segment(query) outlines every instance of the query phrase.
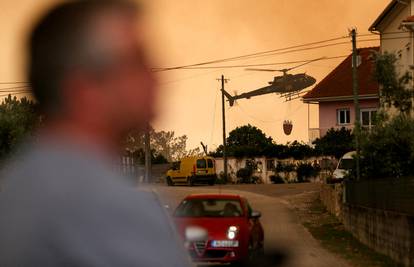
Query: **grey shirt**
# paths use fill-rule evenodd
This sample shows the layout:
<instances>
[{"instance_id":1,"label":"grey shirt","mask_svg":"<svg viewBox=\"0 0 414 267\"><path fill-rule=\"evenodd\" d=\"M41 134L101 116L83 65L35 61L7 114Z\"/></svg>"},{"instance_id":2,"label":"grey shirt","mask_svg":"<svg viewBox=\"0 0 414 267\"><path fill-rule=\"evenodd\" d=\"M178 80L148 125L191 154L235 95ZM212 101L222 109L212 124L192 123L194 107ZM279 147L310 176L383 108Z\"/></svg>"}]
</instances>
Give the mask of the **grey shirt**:
<instances>
[{"instance_id":1,"label":"grey shirt","mask_svg":"<svg viewBox=\"0 0 414 267\"><path fill-rule=\"evenodd\" d=\"M53 266L63 266L74 267L78 266L103 267L108 266L121 267L125 266L160 267L166 266L183 267L189 266L188 259L177 238L169 219L153 193L139 191L128 183L126 179L116 174L107 160L95 153L62 143L43 142L36 144L27 145L2 174L0 197L0 267Z\"/></svg>"}]
</instances>

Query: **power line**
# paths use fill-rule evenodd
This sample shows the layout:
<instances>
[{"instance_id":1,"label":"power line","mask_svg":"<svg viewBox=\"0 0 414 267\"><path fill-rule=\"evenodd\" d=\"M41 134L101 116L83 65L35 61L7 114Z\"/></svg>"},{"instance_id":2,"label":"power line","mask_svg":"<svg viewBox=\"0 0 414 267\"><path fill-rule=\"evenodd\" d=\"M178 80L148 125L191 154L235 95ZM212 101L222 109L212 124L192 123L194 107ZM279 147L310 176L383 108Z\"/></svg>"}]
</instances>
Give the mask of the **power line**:
<instances>
[{"instance_id":1,"label":"power line","mask_svg":"<svg viewBox=\"0 0 414 267\"><path fill-rule=\"evenodd\" d=\"M253 64L235 65L213 66L203 66L183 67L164 69L165 70L171 70L184 69L188 70L207 69L216 69L237 68L250 67L267 66L276 65L293 64L307 62L312 60L303 60L299 61L282 62L270 63ZM351 42L339 42L335 43L317 46L298 49L290 50L282 52L268 54L265 56L275 55L279 55L291 53L311 50L328 47L340 45L347 45ZM411 37L407 36L408 37L394 37L382 38L382 40L391 40L404 39L408 39ZM349 56L350 55L344 55L340 56L322 58L319 60L326 60L342 58ZM369 39L358 40L358 42L366 42L379 41L379 38L373 38Z\"/></svg>"},{"instance_id":2,"label":"power line","mask_svg":"<svg viewBox=\"0 0 414 267\"><path fill-rule=\"evenodd\" d=\"M305 62L317 61L328 60L342 58L349 56L347 55L340 55L342 56L325 57L316 59L302 60L296 61L280 62L270 63L250 64L233 65L215 66L206 66L182 68L183 69L195 70L196 69L217 69L236 68L257 67L264 66L283 65L292 64L307 63Z\"/></svg>"},{"instance_id":3,"label":"power line","mask_svg":"<svg viewBox=\"0 0 414 267\"><path fill-rule=\"evenodd\" d=\"M380 35L380 34L370 32L370 33L361 34L357 34L357 38L361 37L372 36L376 36ZM381 35L389 35L402 34L406 32L397 31L396 32L392 32L382 33Z\"/></svg>"},{"instance_id":4,"label":"power line","mask_svg":"<svg viewBox=\"0 0 414 267\"><path fill-rule=\"evenodd\" d=\"M410 39L413 37L407 36L405 37L391 37L374 39L370 39L358 40L358 42L374 41L385 40L391 40L406 39Z\"/></svg>"},{"instance_id":5,"label":"power line","mask_svg":"<svg viewBox=\"0 0 414 267\"><path fill-rule=\"evenodd\" d=\"M224 62L237 60L246 58L250 58L253 56L265 55L270 53L282 51L292 49L318 44L349 38L348 36L340 36L342 37L338 37L324 40L320 41L314 42L298 45L282 48L265 51L248 54L243 55L239 56L215 60L198 63L180 66L165 68L153 68L154 71L162 71L180 69L190 67L200 66L204 65L208 65L216 63L220 63Z\"/></svg>"},{"instance_id":6,"label":"power line","mask_svg":"<svg viewBox=\"0 0 414 267\"><path fill-rule=\"evenodd\" d=\"M338 42L330 44L315 46L316 45L335 41L349 38L349 36L341 36L343 37L338 37L315 42L308 43L282 48L259 52L244 55L233 57L215 60L192 64L173 67L163 68L153 68L152 70L157 72L164 71L184 69L201 69L200 66L209 65L213 64L252 58L283 54L297 52L310 50L339 45L349 44L351 42ZM370 33L358 35L358 38L372 36L378 36L378 34ZM383 33L382 35L404 34L404 32L390 32L388 33ZM389 38L381 38L384 40L388 40L406 38L410 37L391 37ZM367 40L360 40L364 42L371 41L377 41L380 39L365 39ZM297 49L301 47L303 49ZM312 46L314 47L307 47Z\"/></svg>"},{"instance_id":7,"label":"power line","mask_svg":"<svg viewBox=\"0 0 414 267\"><path fill-rule=\"evenodd\" d=\"M198 63L189 65L167 68L153 68L153 71L162 71L184 69L192 70L203 69L223 69L232 68L253 67L277 65L294 64L306 62L311 60L307 60L284 62L267 63L257 64L253 64L221 66L202 66L207 65L231 61L251 59L269 56L280 55L297 52L305 51L333 46L349 44L349 42L338 42L324 45L314 46L315 45L334 41L349 38L347 35L339 37L298 45L282 48L259 52L238 56ZM203 73L197 75L186 77L180 80L168 81L162 84L172 83L194 78L200 76L215 72L214 70L213 72ZM29 82L21 81L12 81L10 82L0 82L0 85L25 84ZM24 86L12 87L4 88L0 88L0 92L7 90L11 90L23 88L28 88L31 86L28 85ZM382 40L390 40L410 38L411 37L394 37L382 38ZM378 34L370 33L365 34L361 34L356 37L378 36ZM344 56L328 57L320 60L327 60L346 57L349 55ZM390 32L381 34L385 35L403 34L406 32ZM363 42L378 41L378 38L372 39L359 40L359 42ZM300 48L302 49L295 49Z\"/></svg>"},{"instance_id":8,"label":"power line","mask_svg":"<svg viewBox=\"0 0 414 267\"><path fill-rule=\"evenodd\" d=\"M265 55L260 55L263 56L268 56L272 55L273 56L278 55L282 55L297 52L307 51L312 50L329 47L341 45L348 45L351 43L348 41L346 42L338 42L330 44L320 45L311 47L307 47L303 48L293 49L281 52L266 53ZM200 69L199 65L200 66L214 64L212 63L198 63L200 64L196 64L185 66L171 68L157 69L153 69L156 71L166 71L184 69ZM366 41L378 41L378 39L366 39L368 40L363 40ZM254 58L252 57L247 57L250 58Z\"/></svg>"}]
</instances>

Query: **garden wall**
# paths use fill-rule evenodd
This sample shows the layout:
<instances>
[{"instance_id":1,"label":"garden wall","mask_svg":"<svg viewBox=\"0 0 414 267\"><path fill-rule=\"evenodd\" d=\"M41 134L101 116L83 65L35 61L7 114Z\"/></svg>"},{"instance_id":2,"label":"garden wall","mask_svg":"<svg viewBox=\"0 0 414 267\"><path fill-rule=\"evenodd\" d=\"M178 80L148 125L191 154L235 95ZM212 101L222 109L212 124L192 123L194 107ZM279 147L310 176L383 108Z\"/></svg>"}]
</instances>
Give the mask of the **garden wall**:
<instances>
[{"instance_id":1,"label":"garden wall","mask_svg":"<svg viewBox=\"0 0 414 267\"><path fill-rule=\"evenodd\" d=\"M331 185L323 184L321 188L320 198L329 212L337 216L349 232L362 243L380 253L387 255L397 262L407 266L414 266L414 216L410 214L406 214L394 211L389 211L381 209L366 207L359 205L346 203L346 197L343 196L344 189L344 185L340 184Z\"/></svg>"}]
</instances>

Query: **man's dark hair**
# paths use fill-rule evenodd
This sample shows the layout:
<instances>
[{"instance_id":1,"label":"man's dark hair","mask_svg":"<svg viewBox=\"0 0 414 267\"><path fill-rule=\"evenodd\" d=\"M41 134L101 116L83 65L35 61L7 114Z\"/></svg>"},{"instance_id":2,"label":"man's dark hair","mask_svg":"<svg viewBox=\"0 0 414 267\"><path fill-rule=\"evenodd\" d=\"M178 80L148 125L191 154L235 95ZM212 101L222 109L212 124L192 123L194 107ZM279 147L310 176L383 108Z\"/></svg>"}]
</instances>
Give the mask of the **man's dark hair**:
<instances>
[{"instance_id":1,"label":"man's dark hair","mask_svg":"<svg viewBox=\"0 0 414 267\"><path fill-rule=\"evenodd\" d=\"M62 97L60 89L61 82L67 72L73 68L86 67L91 67L98 62L93 61L105 60L98 58L91 58L90 54L94 48L91 45L92 32L90 28L91 24L96 17L102 13L107 12L122 12L126 14L136 15L137 11L137 6L133 1L127 0L76 0L63 3L55 7L51 10L36 24L28 41L28 56L29 60L28 71L28 78L32 88L33 93L44 113L49 113L55 111L62 105Z\"/></svg>"}]
</instances>

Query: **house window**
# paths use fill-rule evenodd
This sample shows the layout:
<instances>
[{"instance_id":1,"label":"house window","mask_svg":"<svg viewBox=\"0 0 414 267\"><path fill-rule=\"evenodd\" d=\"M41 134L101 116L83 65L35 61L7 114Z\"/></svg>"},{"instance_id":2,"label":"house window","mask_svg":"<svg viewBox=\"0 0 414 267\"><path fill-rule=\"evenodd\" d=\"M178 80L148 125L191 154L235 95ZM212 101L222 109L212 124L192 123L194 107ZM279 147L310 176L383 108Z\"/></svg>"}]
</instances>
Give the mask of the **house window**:
<instances>
[{"instance_id":1,"label":"house window","mask_svg":"<svg viewBox=\"0 0 414 267\"><path fill-rule=\"evenodd\" d=\"M361 125L364 127L370 127L374 125L375 125L375 119L377 111L377 109L373 108L369 108L371 109L361 109L360 115L361 121Z\"/></svg>"},{"instance_id":2,"label":"house window","mask_svg":"<svg viewBox=\"0 0 414 267\"><path fill-rule=\"evenodd\" d=\"M339 125L343 125L350 124L350 110L348 109L338 109L337 112L337 124Z\"/></svg>"}]
</instances>

